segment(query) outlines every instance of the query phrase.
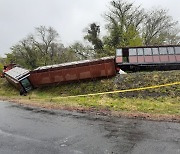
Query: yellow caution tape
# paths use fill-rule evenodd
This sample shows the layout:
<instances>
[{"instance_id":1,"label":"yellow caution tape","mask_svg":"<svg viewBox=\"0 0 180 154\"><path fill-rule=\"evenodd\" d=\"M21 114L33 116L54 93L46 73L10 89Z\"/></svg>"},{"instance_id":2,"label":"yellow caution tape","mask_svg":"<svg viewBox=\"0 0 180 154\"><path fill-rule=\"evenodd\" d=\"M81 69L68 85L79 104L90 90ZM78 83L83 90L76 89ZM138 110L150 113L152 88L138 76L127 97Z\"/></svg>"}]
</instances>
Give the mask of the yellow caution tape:
<instances>
[{"instance_id":1,"label":"yellow caution tape","mask_svg":"<svg viewBox=\"0 0 180 154\"><path fill-rule=\"evenodd\" d=\"M173 82L175 83L171 83L162 85L158 85L146 87L137 88L133 89L120 90L108 92L96 93L89 94L79 95L71 96L57 97L58 98L68 98L81 97L92 96L103 95L107 94L122 93L129 92L138 91L150 89L153 89L163 87L169 86L176 85L180 84L180 82Z\"/></svg>"}]
</instances>

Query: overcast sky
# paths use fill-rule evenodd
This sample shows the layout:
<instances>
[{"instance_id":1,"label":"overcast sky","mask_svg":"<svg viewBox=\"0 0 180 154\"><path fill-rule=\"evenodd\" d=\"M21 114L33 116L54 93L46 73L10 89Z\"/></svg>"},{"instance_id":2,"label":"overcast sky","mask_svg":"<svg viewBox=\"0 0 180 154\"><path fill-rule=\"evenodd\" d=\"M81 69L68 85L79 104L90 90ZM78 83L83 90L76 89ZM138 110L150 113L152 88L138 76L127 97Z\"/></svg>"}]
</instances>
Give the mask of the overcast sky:
<instances>
[{"instance_id":1,"label":"overcast sky","mask_svg":"<svg viewBox=\"0 0 180 154\"><path fill-rule=\"evenodd\" d=\"M105 24L105 22L102 16L105 11L108 11L108 8L110 0L0 0L0 56L4 56L4 53L10 52L10 47L12 46L25 37L29 34L34 32L34 28L42 25L47 26L51 26L57 30L60 35L60 39L64 45L68 45L72 43L77 40L82 40L83 36L83 29L88 26L89 23L95 22L100 24L102 28ZM180 0L132 0L138 5L142 5L143 8L149 9L153 7L159 7L164 8L169 10L169 15L171 15L175 20L180 22L180 10L179 8L180 4Z\"/></svg>"}]
</instances>

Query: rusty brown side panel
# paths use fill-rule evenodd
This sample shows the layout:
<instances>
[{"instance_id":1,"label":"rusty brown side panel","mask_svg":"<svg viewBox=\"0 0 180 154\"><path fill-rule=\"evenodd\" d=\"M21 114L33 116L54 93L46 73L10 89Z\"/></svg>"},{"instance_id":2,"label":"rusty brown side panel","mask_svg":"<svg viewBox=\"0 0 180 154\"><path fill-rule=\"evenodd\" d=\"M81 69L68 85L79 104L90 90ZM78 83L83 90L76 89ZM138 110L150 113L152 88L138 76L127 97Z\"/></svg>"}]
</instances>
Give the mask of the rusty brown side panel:
<instances>
[{"instance_id":1,"label":"rusty brown side panel","mask_svg":"<svg viewBox=\"0 0 180 154\"><path fill-rule=\"evenodd\" d=\"M85 79L91 79L96 78L113 76L116 74L115 63L115 59L113 58L111 59L109 59L96 62L91 62L83 64L82 63L80 64L73 65L66 67L53 68L49 69L32 71L30 72L30 76L29 78L34 87L38 87L49 84L65 82L72 81L80 80Z\"/></svg>"}]
</instances>

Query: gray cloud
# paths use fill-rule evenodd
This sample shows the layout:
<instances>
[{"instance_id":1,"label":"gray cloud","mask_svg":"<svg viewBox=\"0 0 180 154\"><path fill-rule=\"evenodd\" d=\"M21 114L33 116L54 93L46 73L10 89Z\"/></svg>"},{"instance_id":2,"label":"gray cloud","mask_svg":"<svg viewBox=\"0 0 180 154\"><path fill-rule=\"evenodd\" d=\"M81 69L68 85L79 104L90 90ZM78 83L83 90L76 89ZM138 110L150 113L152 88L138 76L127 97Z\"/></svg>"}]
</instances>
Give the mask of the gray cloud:
<instances>
[{"instance_id":1,"label":"gray cloud","mask_svg":"<svg viewBox=\"0 0 180 154\"><path fill-rule=\"evenodd\" d=\"M41 25L50 26L54 27L58 32L60 36L61 41L66 45L72 43L76 40L81 40L83 36L83 29L93 22L97 22L103 27L105 23L102 14L108 10L108 5L111 0L75 0L77 1L71 0L14 0L16 1L10 0L0 0L0 55L2 56L6 53L10 51L10 47L25 37L30 33L34 33L34 27L37 27ZM171 16L176 20L180 21L180 16L179 18L180 11L178 7L180 3L179 0L175 0L171 1L167 0L153 0L149 1L145 0L136 0L135 3L138 4L142 4L142 7L149 8L153 6L160 6L168 9Z\"/></svg>"}]
</instances>

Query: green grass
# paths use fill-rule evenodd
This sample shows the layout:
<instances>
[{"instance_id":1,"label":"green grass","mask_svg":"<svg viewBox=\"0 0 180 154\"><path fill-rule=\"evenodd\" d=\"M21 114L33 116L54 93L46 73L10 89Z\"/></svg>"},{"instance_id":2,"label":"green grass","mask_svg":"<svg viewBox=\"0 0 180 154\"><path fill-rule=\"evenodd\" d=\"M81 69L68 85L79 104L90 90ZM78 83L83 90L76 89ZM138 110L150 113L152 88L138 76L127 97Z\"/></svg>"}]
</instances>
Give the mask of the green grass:
<instances>
[{"instance_id":1,"label":"green grass","mask_svg":"<svg viewBox=\"0 0 180 154\"><path fill-rule=\"evenodd\" d=\"M168 114L175 114L180 115L180 99L179 97L175 98L170 98L170 97L154 99L155 98L145 98L147 99L139 98L117 98L115 99L110 97L104 96L100 97L98 96L94 96L92 97L72 98L68 98L52 99L52 103L53 102L58 104L60 102L63 104L70 105L74 105L74 104L82 107L93 108L97 110L106 109L104 110L117 111L129 111L138 112L149 113Z\"/></svg>"},{"instance_id":2,"label":"green grass","mask_svg":"<svg viewBox=\"0 0 180 154\"><path fill-rule=\"evenodd\" d=\"M102 110L113 111L120 111L137 112L146 113L161 114L180 115L180 97L170 98L172 97L166 97L150 98L152 97L146 98L121 98L105 96L99 96L79 97L73 98L51 97L37 96L33 94L31 94L28 99L32 101L37 101L42 105L46 104L47 105L52 105L52 104L57 107L57 106L74 108L78 108L78 107L86 109Z\"/></svg>"},{"instance_id":3,"label":"green grass","mask_svg":"<svg viewBox=\"0 0 180 154\"><path fill-rule=\"evenodd\" d=\"M91 81L71 83L67 84L62 84L39 88L32 91L25 97L19 96L19 92L15 89L3 79L0 79L0 95L7 98L20 99L31 102L36 104L37 103L41 105L53 105L57 107L64 107L79 108L99 110L103 110L123 112L131 112L159 114L180 115L180 85L177 85L141 91L130 92L117 94L113 94L98 96L79 97L71 98L62 98L62 97L93 93L109 91L124 89L128 89L162 84L175 82L180 81L180 71L168 71L164 72L147 72L133 73L125 75L118 75L115 77L108 79L104 79Z\"/></svg>"},{"instance_id":4,"label":"green grass","mask_svg":"<svg viewBox=\"0 0 180 154\"><path fill-rule=\"evenodd\" d=\"M4 79L0 78L0 96L3 96L10 97L19 95L19 93L17 89L16 89L11 85L3 78Z\"/></svg>"}]
</instances>

